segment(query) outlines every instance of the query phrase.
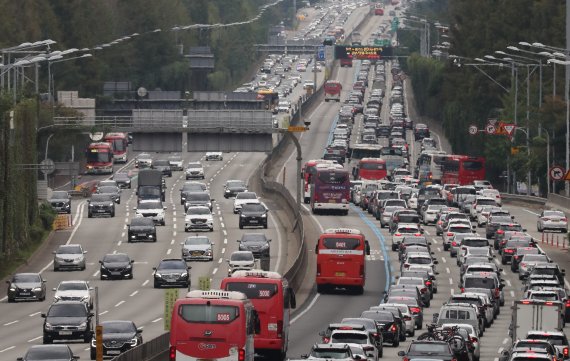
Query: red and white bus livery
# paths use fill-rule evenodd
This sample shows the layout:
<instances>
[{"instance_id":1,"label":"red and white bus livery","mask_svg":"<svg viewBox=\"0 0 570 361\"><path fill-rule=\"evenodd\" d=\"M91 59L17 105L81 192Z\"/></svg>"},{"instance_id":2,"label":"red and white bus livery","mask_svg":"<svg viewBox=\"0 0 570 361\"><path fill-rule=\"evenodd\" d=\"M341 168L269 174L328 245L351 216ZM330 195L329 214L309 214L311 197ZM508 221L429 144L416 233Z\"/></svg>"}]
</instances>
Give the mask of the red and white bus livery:
<instances>
[{"instance_id":1,"label":"red and white bus livery","mask_svg":"<svg viewBox=\"0 0 570 361\"><path fill-rule=\"evenodd\" d=\"M325 102L332 101L340 102L341 93L342 89L342 85L339 81L333 80L329 80L325 82L324 88L325 98Z\"/></svg>"},{"instance_id":2,"label":"red and white bus livery","mask_svg":"<svg viewBox=\"0 0 570 361\"><path fill-rule=\"evenodd\" d=\"M111 144L113 152L113 157L115 162L119 163L120 162L125 164L128 160L127 154L128 140L126 133L107 133L104 138L104 142Z\"/></svg>"},{"instance_id":3,"label":"red and white bus livery","mask_svg":"<svg viewBox=\"0 0 570 361\"><path fill-rule=\"evenodd\" d=\"M303 186L304 192L304 203L310 203L310 185L312 177L316 174L317 166L319 164L327 164L331 165L335 162L331 160L319 159L314 160L310 160L305 163L302 170L300 175L304 182Z\"/></svg>"},{"instance_id":4,"label":"red and white bus livery","mask_svg":"<svg viewBox=\"0 0 570 361\"><path fill-rule=\"evenodd\" d=\"M86 174L112 174L114 161L112 147L109 143L105 142L90 143L85 152L86 164Z\"/></svg>"},{"instance_id":5,"label":"red and white bus livery","mask_svg":"<svg viewBox=\"0 0 570 361\"><path fill-rule=\"evenodd\" d=\"M236 291L244 293L252 302L260 320L260 332L254 336L255 352L273 360L284 360L288 347L288 342L290 315L290 310L296 308L295 294L285 278L276 272L258 270L244 271L235 271L231 277L223 278L221 288L227 291Z\"/></svg>"},{"instance_id":6,"label":"red and white bus livery","mask_svg":"<svg viewBox=\"0 0 570 361\"><path fill-rule=\"evenodd\" d=\"M485 161L485 157L473 157L465 155L449 155L443 160L442 165L443 170L442 171L441 184L450 184L469 185L473 184L475 180L486 180Z\"/></svg>"},{"instance_id":7,"label":"red and white bus livery","mask_svg":"<svg viewBox=\"0 0 570 361\"><path fill-rule=\"evenodd\" d=\"M347 216L349 210L350 188L350 179L349 172L342 167L342 165L336 164L329 165L323 164L318 164L316 170L316 174L310 179L310 203L312 211L315 214L322 211L337 211Z\"/></svg>"},{"instance_id":8,"label":"red and white bus livery","mask_svg":"<svg viewBox=\"0 0 570 361\"><path fill-rule=\"evenodd\" d=\"M387 177L387 170L386 161L381 158L363 158L359 160L359 161L353 171L353 176L358 180L379 180L383 179Z\"/></svg>"},{"instance_id":9,"label":"red and white bus livery","mask_svg":"<svg viewBox=\"0 0 570 361\"><path fill-rule=\"evenodd\" d=\"M342 228L336 229L327 229L324 233L320 235L315 251L317 256L317 272L316 276L317 292L322 293L335 286L346 288L353 288L358 294L362 294L364 289L366 274L366 255L370 255L370 247L362 232L356 229Z\"/></svg>"},{"instance_id":10,"label":"red and white bus livery","mask_svg":"<svg viewBox=\"0 0 570 361\"><path fill-rule=\"evenodd\" d=\"M252 303L243 293L218 290L202 291L196 290L188 292L185 298L179 299L174 304L171 321L169 359L171 361L254 361L254 334L259 331L259 319Z\"/></svg>"}]
</instances>

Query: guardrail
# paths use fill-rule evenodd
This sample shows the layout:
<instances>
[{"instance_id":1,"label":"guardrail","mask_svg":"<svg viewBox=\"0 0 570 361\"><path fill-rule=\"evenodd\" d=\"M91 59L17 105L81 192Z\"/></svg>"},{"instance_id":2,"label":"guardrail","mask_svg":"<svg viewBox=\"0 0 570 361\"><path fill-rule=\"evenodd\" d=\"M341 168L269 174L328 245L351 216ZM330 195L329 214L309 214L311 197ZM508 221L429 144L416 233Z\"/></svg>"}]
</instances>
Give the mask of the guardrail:
<instances>
[{"instance_id":1,"label":"guardrail","mask_svg":"<svg viewBox=\"0 0 570 361\"><path fill-rule=\"evenodd\" d=\"M113 358L112 361L140 361L144 360L149 361L156 361L168 359L170 333L167 332L142 344L125 352L120 355Z\"/></svg>"},{"instance_id":2,"label":"guardrail","mask_svg":"<svg viewBox=\"0 0 570 361\"><path fill-rule=\"evenodd\" d=\"M521 195L504 193L500 193L503 200L508 201L518 201L523 202L540 205L544 206L547 202L548 200L545 198L537 197L535 196Z\"/></svg>"},{"instance_id":3,"label":"guardrail","mask_svg":"<svg viewBox=\"0 0 570 361\"><path fill-rule=\"evenodd\" d=\"M549 194L548 195L548 204L552 204L565 209L567 210L570 209L570 198L565 197L557 194L551 193Z\"/></svg>"}]
</instances>

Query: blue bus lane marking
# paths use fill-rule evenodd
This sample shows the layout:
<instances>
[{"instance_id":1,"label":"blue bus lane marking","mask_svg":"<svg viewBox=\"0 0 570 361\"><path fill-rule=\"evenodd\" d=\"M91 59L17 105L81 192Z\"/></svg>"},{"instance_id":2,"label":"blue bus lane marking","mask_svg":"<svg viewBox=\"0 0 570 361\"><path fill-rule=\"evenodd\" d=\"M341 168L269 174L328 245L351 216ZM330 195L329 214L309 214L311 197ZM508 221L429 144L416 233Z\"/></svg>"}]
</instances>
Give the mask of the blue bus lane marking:
<instances>
[{"instance_id":1,"label":"blue bus lane marking","mask_svg":"<svg viewBox=\"0 0 570 361\"><path fill-rule=\"evenodd\" d=\"M386 278L385 283L385 293L387 293L390 287L391 283L395 280L393 276L394 272L386 247L385 243L386 241L380 230L367 216L361 209L351 204L352 211L357 212L359 216L373 232L376 236L379 242L380 247L383 255L384 261L384 265ZM383 301L383 297L380 302L381 304Z\"/></svg>"}]
</instances>

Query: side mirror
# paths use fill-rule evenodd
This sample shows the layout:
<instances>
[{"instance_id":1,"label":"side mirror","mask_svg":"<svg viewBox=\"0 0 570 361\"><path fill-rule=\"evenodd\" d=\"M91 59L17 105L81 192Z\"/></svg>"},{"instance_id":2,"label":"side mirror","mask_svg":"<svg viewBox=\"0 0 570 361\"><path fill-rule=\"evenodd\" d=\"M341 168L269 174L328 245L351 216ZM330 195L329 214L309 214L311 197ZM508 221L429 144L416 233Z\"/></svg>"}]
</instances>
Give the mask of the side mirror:
<instances>
[{"instance_id":1,"label":"side mirror","mask_svg":"<svg viewBox=\"0 0 570 361\"><path fill-rule=\"evenodd\" d=\"M143 333L143 329L141 328L137 328L137 333Z\"/></svg>"},{"instance_id":2,"label":"side mirror","mask_svg":"<svg viewBox=\"0 0 570 361\"><path fill-rule=\"evenodd\" d=\"M93 317L94 315L94 313L90 313L89 312L88 317Z\"/></svg>"},{"instance_id":3,"label":"side mirror","mask_svg":"<svg viewBox=\"0 0 570 361\"><path fill-rule=\"evenodd\" d=\"M131 260L130 262L132 265L135 261L136 260Z\"/></svg>"},{"instance_id":4,"label":"side mirror","mask_svg":"<svg viewBox=\"0 0 570 361\"><path fill-rule=\"evenodd\" d=\"M46 313L41 313L41 317L44 318L46 318L46 316L47 318Z\"/></svg>"},{"instance_id":5,"label":"side mirror","mask_svg":"<svg viewBox=\"0 0 570 361\"><path fill-rule=\"evenodd\" d=\"M565 274L565 270L563 269L561 269L561 273Z\"/></svg>"},{"instance_id":6,"label":"side mirror","mask_svg":"<svg viewBox=\"0 0 570 361\"><path fill-rule=\"evenodd\" d=\"M401 357L405 356L406 355L405 351L401 350L403 351L398 351L397 355Z\"/></svg>"},{"instance_id":7,"label":"side mirror","mask_svg":"<svg viewBox=\"0 0 570 361\"><path fill-rule=\"evenodd\" d=\"M99 260L99 264L103 264L103 261L101 260Z\"/></svg>"},{"instance_id":8,"label":"side mirror","mask_svg":"<svg viewBox=\"0 0 570 361\"><path fill-rule=\"evenodd\" d=\"M155 267L151 268L155 271L158 269Z\"/></svg>"},{"instance_id":9,"label":"side mirror","mask_svg":"<svg viewBox=\"0 0 570 361\"><path fill-rule=\"evenodd\" d=\"M300 358L304 359L308 359L309 355L308 354L304 354L300 356L302 357Z\"/></svg>"},{"instance_id":10,"label":"side mirror","mask_svg":"<svg viewBox=\"0 0 570 361\"><path fill-rule=\"evenodd\" d=\"M163 206L163 210L167 210L167 207L165 206Z\"/></svg>"},{"instance_id":11,"label":"side mirror","mask_svg":"<svg viewBox=\"0 0 570 361\"><path fill-rule=\"evenodd\" d=\"M514 220L516 218L514 216L510 216L512 217L510 218Z\"/></svg>"},{"instance_id":12,"label":"side mirror","mask_svg":"<svg viewBox=\"0 0 570 361\"><path fill-rule=\"evenodd\" d=\"M137 209L137 207L132 207L134 208L132 209L136 211Z\"/></svg>"},{"instance_id":13,"label":"side mirror","mask_svg":"<svg viewBox=\"0 0 570 361\"><path fill-rule=\"evenodd\" d=\"M439 264L439 261L438 260L434 260L433 263L434 264Z\"/></svg>"},{"instance_id":14,"label":"side mirror","mask_svg":"<svg viewBox=\"0 0 570 361\"><path fill-rule=\"evenodd\" d=\"M56 251L52 251L52 254L56 254Z\"/></svg>"},{"instance_id":15,"label":"side mirror","mask_svg":"<svg viewBox=\"0 0 570 361\"><path fill-rule=\"evenodd\" d=\"M522 229L523 232L527 232L527 229L525 228Z\"/></svg>"},{"instance_id":16,"label":"side mirror","mask_svg":"<svg viewBox=\"0 0 570 361\"><path fill-rule=\"evenodd\" d=\"M52 291L56 291L58 289L54 287L53 289L52 287Z\"/></svg>"},{"instance_id":17,"label":"side mirror","mask_svg":"<svg viewBox=\"0 0 570 361\"><path fill-rule=\"evenodd\" d=\"M432 319L433 323L436 323L439 317L439 313L434 313Z\"/></svg>"},{"instance_id":18,"label":"side mirror","mask_svg":"<svg viewBox=\"0 0 570 361\"><path fill-rule=\"evenodd\" d=\"M88 251L83 251L83 254L86 254L87 252Z\"/></svg>"}]
</instances>

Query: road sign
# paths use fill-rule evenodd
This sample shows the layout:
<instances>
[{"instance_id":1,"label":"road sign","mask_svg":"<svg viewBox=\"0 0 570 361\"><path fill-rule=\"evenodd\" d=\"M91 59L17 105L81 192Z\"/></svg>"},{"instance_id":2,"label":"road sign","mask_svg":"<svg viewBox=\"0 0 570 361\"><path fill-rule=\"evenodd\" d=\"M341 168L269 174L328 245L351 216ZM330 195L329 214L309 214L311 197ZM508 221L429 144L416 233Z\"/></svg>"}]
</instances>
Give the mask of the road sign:
<instances>
[{"instance_id":1,"label":"road sign","mask_svg":"<svg viewBox=\"0 0 570 361\"><path fill-rule=\"evenodd\" d=\"M493 126L496 125L497 121L498 120L494 118L490 118L489 120L488 118L488 124L493 125Z\"/></svg>"},{"instance_id":2,"label":"road sign","mask_svg":"<svg viewBox=\"0 0 570 361\"><path fill-rule=\"evenodd\" d=\"M559 166L552 166L549 170L549 175L551 180L556 181L564 180L566 172L563 167Z\"/></svg>"},{"instance_id":3,"label":"road sign","mask_svg":"<svg viewBox=\"0 0 570 361\"><path fill-rule=\"evenodd\" d=\"M565 181L570 181L570 168L566 173L565 177L564 178Z\"/></svg>"},{"instance_id":4,"label":"road sign","mask_svg":"<svg viewBox=\"0 0 570 361\"><path fill-rule=\"evenodd\" d=\"M288 132L303 132L307 130L306 127L302 126L289 126L287 129Z\"/></svg>"},{"instance_id":5,"label":"road sign","mask_svg":"<svg viewBox=\"0 0 570 361\"><path fill-rule=\"evenodd\" d=\"M490 124L488 124L485 128L486 133L489 134L495 134L496 130L496 127L494 125Z\"/></svg>"},{"instance_id":6,"label":"road sign","mask_svg":"<svg viewBox=\"0 0 570 361\"><path fill-rule=\"evenodd\" d=\"M322 45L321 44L318 48L317 53L317 60L320 61L324 61L325 59L325 47Z\"/></svg>"},{"instance_id":7,"label":"road sign","mask_svg":"<svg viewBox=\"0 0 570 361\"><path fill-rule=\"evenodd\" d=\"M55 164L52 159L46 158L40 163L40 167L39 167L42 172L42 173L47 174L45 175L52 174L55 170Z\"/></svg>"},{"instance_id":8,"label":"road sign","mask_svg":"<svg viewBox=\"0 0 570 361\"><path fill-rule=\"evenodd\" d=\"M469 133L470 135L474 135L477 134L478 130L478 128L474 125L470 125L469 128Z\"/></svg>"},{"instance_id":9,"label":"road sign","mask_svg":"<svg viewBox=\"0 0 570 361\"><path fill-rule=\"evenodd\" d=\"M516 128L516 125L514 124L503 124L503 128L506 132L508 136L512 136Z\"/></svg>"},{"instance_id":10,"label":"road sign","mask_svg":"<svg viewBox=\"0 0 570 361\"><path fill-rule=\"evenodd\" d=\"M519 153L520 150L519 147L514 146L512 147L511 148L511 155L515 155Z\"/></svg>"}]
</instances>

